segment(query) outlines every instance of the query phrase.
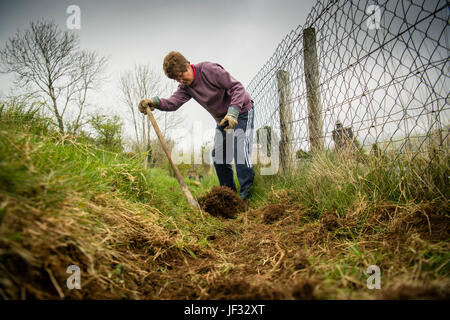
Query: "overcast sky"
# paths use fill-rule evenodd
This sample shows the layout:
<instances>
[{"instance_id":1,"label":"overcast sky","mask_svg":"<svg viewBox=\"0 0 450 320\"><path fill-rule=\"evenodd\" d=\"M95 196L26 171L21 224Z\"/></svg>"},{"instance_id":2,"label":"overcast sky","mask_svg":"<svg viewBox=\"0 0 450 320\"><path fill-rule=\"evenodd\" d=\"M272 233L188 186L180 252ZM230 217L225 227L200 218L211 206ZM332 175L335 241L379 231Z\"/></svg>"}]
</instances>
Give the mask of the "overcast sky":
<instances>
[{"instance_id":1,"label":"overcast sky","mask_svg":"<svg viewBox=\"0 0 450 320\"><path fill-rule=\"evenodd\" d=\"M7 39L15 33L16 29L26 29L31 21L41 18L55 21L63 30L67 30L66 21L69 15L66 11L68 6L74 4L79 6L81 11L81 29L76 31L80 36L82 49L95 50L109 58L108 71L109 80L94 98L103 109L110 108L118 114L122 114L126 107L119 101L118 82L120 72L131 69L135 63L148 64L162 72L162 62L166 54L173 50L182 52L191 63L210 61L219 63L246 86L273 53L278 45L291 30L304 23L316 0L229 0L225 1L209 0L187 0L107 1L103 0L75 1L46 0L34 1L15 0L11 1L1 0L0 5L0 43L2 48ZM215 127L215 121L202 107L192 100L178 110L190 121L201 120L204 129ZM11 78L0 74L0 93L6 94L10 86Z\"/></svg>"}]
</instances>

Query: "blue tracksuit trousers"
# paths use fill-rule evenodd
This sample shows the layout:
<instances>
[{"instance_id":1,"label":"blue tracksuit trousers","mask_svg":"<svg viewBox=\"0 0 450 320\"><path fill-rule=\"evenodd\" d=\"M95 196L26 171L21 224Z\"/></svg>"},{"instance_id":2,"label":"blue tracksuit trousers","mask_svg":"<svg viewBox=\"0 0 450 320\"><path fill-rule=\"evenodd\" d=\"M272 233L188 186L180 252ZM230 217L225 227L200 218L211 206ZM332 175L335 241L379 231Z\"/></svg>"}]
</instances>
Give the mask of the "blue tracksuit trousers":
<instances>
[{"instance_id":1,"label":"blue tracksuit trousers","mask_svg":"<svg viewBox=\"0 0 450 320\"><path fill-rule=\"evenodd\" d=\"M238 181L240 186L240 197L244 200L250 197L251 195L249 190L253 183L254 175L253 166L251 160L251 154L253 138L254 121L254 107L248 111L239 115L237 126L232 130L221 130L217 125L214 140L214 147L212 151L212 156L215 169L221 186L227 186L236 191L237 191L233 177L232 160L234 159Z\"/></svg>"}]
</instances>

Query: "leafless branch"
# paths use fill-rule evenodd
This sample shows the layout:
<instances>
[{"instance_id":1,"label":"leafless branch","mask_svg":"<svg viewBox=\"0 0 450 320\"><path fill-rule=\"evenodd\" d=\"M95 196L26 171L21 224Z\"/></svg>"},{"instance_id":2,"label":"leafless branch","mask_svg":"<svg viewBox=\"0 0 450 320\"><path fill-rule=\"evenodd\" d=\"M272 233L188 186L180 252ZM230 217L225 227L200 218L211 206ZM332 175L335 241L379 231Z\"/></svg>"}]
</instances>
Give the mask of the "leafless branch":
<instances>
[{"instance_id":1,"label":"leafless branch","mask_svg":"<svg viewBox=\"0 0 450 320\"><path fill-rule=\"evenodd\" d=\"M68 31L61 32L55 23L42 20L31 22L30 27L24 31L18 30L14 36L9 38L4 48L0 50L1 72L16 74L16 85L21 86L33 85L43 92L51 103L51 109L61 132L65 132L65 123L69 121L64 117L68 108L78 107L78 114L71 128L79 128L80 121L86 101L87 93L98 85L106 66L106 58L99 56L96 52L81 51L78 36Z\"/></svg>"}]
</instances>

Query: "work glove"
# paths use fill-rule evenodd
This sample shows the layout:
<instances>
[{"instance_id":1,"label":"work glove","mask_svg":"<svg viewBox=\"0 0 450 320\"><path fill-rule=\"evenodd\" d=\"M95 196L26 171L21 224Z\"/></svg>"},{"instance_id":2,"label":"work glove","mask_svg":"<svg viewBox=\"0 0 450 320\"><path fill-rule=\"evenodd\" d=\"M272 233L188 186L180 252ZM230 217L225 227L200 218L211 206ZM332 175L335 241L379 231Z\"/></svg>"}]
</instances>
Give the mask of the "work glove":
<instances>
[{"instance_id":1,"label":"work glove","mask_svg":"<svg viewBox=\"0 0 450 320\"><path fill-rule=\"evenodd\" d=\"M139 111L145 114L147 113L146 111L146 107L149 107L151 110L152 111L160 105L160 101L159 97L154 97L150 99L144 99L140 101L138 105Z\"/></svg>"},{"instance_id":2,"label":"work glove","mask_svg":"<svg viewBox=\"0 0 450 320\"><path fill-rule=\"evenodd\" d=\"M238 121L237 121L239 114L239 109L235 108L237 107L230 106L226 115L221 121L219 124L220 127L224 126L228 120L228 126L227 126L223 129L227 130L228 129L233 129L236 125L237 127Z\"/></svg>"}]
</instances>

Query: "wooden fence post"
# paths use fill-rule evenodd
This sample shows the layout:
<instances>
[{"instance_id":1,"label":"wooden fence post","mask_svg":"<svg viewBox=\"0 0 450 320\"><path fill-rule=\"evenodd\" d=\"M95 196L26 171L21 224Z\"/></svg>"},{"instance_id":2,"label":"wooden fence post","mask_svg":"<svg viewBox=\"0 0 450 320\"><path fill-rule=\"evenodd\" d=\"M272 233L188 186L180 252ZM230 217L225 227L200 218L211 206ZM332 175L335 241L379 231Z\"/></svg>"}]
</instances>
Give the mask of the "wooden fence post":
<instances>
[{"instance_id":1,"label":"wooden fence post","mask_svg":"<svg viewBox=\"0 0 450 320\"><path fill-rule=\"evenodd\" d=\"M312 152L316 152L322 149L324 145L322 128L323 124L322 119L320 115L322 108L319 82L318 61L316 45L316 34L314 28L306 28L303 32L304 58L304 69L307 94L308 116L308 123L310 144Z\"/></svg>"},{"instance_id":2,"label":"wooden fence post","mask_svg":"<svg viewBox=\"0 0 450 320\"><path fill-rule=\"evenodd\" d=\"M280 163L282 172L285 172L292 168L293 156L292 145L293 141L292 118L292 114L291 107L289 101L291 98L291 89L289 79L289 72L282 70L277 72L278 91L280 119L281 140L280 143Z\"/></svg>"}]
</instances>

